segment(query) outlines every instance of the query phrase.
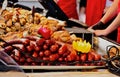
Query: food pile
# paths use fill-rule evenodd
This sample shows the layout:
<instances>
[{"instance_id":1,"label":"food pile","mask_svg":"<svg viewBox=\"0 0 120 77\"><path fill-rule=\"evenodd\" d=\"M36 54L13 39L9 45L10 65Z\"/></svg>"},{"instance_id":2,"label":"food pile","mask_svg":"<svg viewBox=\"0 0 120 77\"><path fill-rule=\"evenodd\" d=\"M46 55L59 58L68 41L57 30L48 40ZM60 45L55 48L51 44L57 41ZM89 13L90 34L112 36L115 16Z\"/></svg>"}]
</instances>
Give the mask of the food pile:
<instances>
[{"instance_id":1,"label":"food pile","mask_svg":"<svg viewBox=\"0 0 120 77\"><path fill-rule=\"evenodd\" d=\"M30 11L20 8L14 8L8 7L7 9L6 7L6 11L5 9L0 16L0 37L6 40L12 40L10 39L20 38L24 36L31 35L32 35L36 36L37 34L36 30L37 31L39 29L40 25L48 25L50 29L53 29L51 30L55 31L59 29L62 29L63 27L64 25L65 27L64 21L62 24L61 22L50 19L48 19L44 16L38 13L34 13L34 17L32 14L32 11Z\"/></svg>"},{"instance_id":2,"label":"food pile","mask_svg":"<svg viewBox=\"0 0 120 77\"><path fill-rule=\"evenodd\" d=\"M36 12L33 18L32 13L33 12L19 8L9 8L5 10L4 10L2 14L3 21L2 19L0 22L0 26L1 32L0 37L6 41L8 42L6 43L2 43L2 47L3 47L2 51L6 52L8 54L20 65L66 65L93 66L100 66L104 64L102 62L98 62L94 63L93 61L97 61L101 60L101 55L99 55L92 47L91 49L91 44L82 39L83 38L78 37L74 34L71 35L64 27L66 25L64 21L55 20L53 19L49 19L43 16Z\"/></svg>"},{"instance_id":3,"label":"food pile","mask_svg":"<svg viewBox=\"0 0 120 77\"><path fill-rule=\"evenodd\" d=\"M35 36L34 37L32 36L29 36L19 39L8 41L7 44L3 44L4 48L3 51L9 54L18 64L23 65L78 65L91 66L95 66L95 65L99 66L104 64L100 62L94 63L93 64L92 61L98 61L101 60L101 56L97 53L96 52L96 51L92 49L87 53L82 53L77 51L73 49L72 45L67 43L57 42L55 40L49 39L46 40L45 38L39 38ZM87 61L91 61L91 62L92 63L83 63ZM11 45L14 46L14 47L9 46ZM15 47L18 48L19 49L15 49ZM75 62L77 63L74 63Z\"/></svg>"}]
</instances>

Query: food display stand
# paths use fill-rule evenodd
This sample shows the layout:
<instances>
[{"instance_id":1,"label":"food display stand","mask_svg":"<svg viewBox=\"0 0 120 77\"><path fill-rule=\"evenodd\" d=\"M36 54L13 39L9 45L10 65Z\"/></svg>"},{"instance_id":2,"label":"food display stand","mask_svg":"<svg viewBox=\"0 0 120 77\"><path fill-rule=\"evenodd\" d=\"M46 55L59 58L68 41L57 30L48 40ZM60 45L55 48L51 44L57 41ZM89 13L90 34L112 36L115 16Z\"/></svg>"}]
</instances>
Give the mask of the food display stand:
<instances>
[{"instance_id":1,"label":"food display stand","mask_svg":"<svg viewBox=\"0 0 120 77\"><path fill-rule=\"evenodd\" d=\"M55 76L60 77L70 77L68 76L73 77L78 77L82 76L89 77L97 77L95 76L99 77L103 76L108 77L110 76L115 77L119 77L108 72L104 71L105 72L58 72L44 73L32 73L28 74L30 73L26 74L31 77L37 77L42 76L47 77L51 77Z\"/></svg>"},{"instance_id":2,"label":"food display stand","mask_svg":"<svg viewBox=\"0 0 120 77\"><path fill-rule=\"evenodd\" d=\"M73 77L78 77L82 76L89 77L97 77L95 76L99 77L103 77L101 76L106 77L110 77L108 76L116 77L120 77L116 75L111 73L112 72L107 71L109 70L107 69L103 66L39 66L41 67L37 66L31 66L33 67L29 66L24 66L22 67L21 65L22 68L27 69L32 69L30 73L30 71L27 73L25 74L28 75L30 77L37 77L41 76L48 77L52 77L54 76L61 77L65 76L63 77L70 77L68 76ZM98 43L99 48L98 51L102 54L106 54L106 48L108 45L112 45L119 46L119 44L115 43L115 42L108 39L104 37L98 37L99 45ZM48 72L33 72L37 69L41 70L46 71Z\"/></svg>"},{"instance_id":3,"label":"food display stand","mask_svg":"<svg viewBox=\"0 0 120 77\"><path fill-rule=\"evenodd\" d=\"M86 25L82 23L77 21L78 20L69 20L67 16L63 13L57 5L50 0L48 0L50 2L52 2L53 7L52 8L53 11L52 12L50 11L51 7L46 7L46 5L49 6L52 4L48 3L47 2L46 4L47 0L43 0L34 1L30 0L32 1L25 0L27 1L21 0L18 1L18 2L13 5L16 7L21 7L21 8L34 11L41 13L45 16L51 16L57 20L60 21L66 21L66 22L68 26L64 28L69 32L69 33L77 35L77 36L83 38L81 39L85 40L91 44L92 48L96 47L96 52L102 56L103 56L107 54L107 50L106 50L108 46L112 46L119 47L120 45L120 44L117 43L105 37L95 37L93 33L86 30ZM112 73L108 71L108 63L105 64L101 66L97 65L88 66L83 65L85 66L78 65L80 66L72 65L51 65L47 66L41 65L21 65L16 67L23 69L22 73L23 75L19 76L21 77L25 75L29 77L37 77L41 76L46 77L54 77L52 76L62 77L60 76L67 77L69 76L74 77L82 76L89 77L100 77L102 76L107 77L111 76L114 77L118 77L117 75L113 74ZM14 77L12 76L16 74L15 73L13 74L8 72L6 75L8 74L9 76ZM0 77L2 77L4 76L3 73L0 73ZM6 41L2 40L1 41L6 43ZM109 59L108 61L104 60L102 61L109 62ZM34 10L34 6L37 9L35 10ZM15 48L14 46L11 47ZM17 72L16 77L18 74ZM46 9L48 10L43 10ZM59 15L60 12L60 17ZM25 55L24 52L23 54ZM41 6L40 4L41 2ZM62 18L61 16L62 14ZM55 7L57 8L54 8Z\"/></svg>"}]
</instances>

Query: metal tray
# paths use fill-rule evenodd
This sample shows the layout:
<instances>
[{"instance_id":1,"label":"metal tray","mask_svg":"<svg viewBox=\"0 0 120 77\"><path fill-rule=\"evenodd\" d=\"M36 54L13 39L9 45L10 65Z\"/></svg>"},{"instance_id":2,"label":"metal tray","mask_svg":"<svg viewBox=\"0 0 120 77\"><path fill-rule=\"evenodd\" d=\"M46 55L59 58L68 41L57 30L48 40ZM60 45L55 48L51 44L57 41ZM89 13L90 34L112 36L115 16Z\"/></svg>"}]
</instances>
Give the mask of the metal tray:
<instances>
[{"instance_id":1,"label":"metal tray","mask_svg":"<svg viewBox=\"0 0 120 77\"><path fill-rule=\"evenodd\" d=\"M74 69L88 69L101 68L106 66L19 66L23 69L39 69L52 70L61 70ZM120 46L120 45L112 41L111 41L108 39L100 37L96 37L98 38L98 48L97 52L101 54L101 55L105 55L106 53L106 48L109 44L110 45ZM80 33L78 32L82 30L76 30L76 33ZM83 32L85 33L89 33L92 34L90 32ZM72 31L71 29L70 31ZM92 41L93 41L93 40L92 39Z\"/></svg>"},{"instance_id":2,"label":"metal tray","mask_svg":"<svg viewBox=\"0 0 120 77\"><path fill-rule=\"evenodd\" d=\"M93 69L104 68L106 66L19 66L23 69L27 69L32 70L36 69L43 70L67 70L80 69Z\"/></svg>"},{"instance_id":3,"label":"metal tray","mask_svg":"<svg viewBox=\"0 0 120 77\"><path fill-rule=\"evenodd\" d=\"M20 66L21 68L26 69L38 69L51 70L64 70L77 69L92 69L101 68L105 68L105 65L101 66ZM113 45L118 47L119 45L120 47L120 44L117 43L111 40L104 37L97 37L98 39L98 48L97 52L102 55L105 55L106 53L106 47L109 45Z\"/></svg>"},{"instance_id":4,"label":"metal tray","mask_svg":"<svg viewBox=\"0 0 120 77\"><path fill-rule=\"evenodd\" d=\"M67 32L68 30L72 35L72 33L76 35L77 37L81 37L84 41L85 40L91 44L93 48L93 40L94 34L93 33L89 31L84 28L80 28L76 27L78 28L74 27L76 28L66 28Z\"/></svg>"}]
</instances>

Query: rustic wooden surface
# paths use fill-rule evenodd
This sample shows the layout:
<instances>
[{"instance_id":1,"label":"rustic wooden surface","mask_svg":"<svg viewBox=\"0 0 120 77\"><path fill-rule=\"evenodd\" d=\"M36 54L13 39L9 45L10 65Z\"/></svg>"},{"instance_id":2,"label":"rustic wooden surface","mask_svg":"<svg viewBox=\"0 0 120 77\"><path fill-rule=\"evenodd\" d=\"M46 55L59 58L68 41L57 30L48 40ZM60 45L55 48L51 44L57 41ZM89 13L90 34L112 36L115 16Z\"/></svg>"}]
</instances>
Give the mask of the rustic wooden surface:
<instances>
[{"instance_id":1,"label":"rustic wooden surface","mask_svg":"<svg viewBox=\"0 0 120 77\"><path fill-rule=\"evenodd\" d=\"M21 72L9 71L11 72L0 72L0 77L28 77L25 73Z\"/></svg>"},{"instance_id":2,"label":"rustic wooden surface","mask_svg":"<svg viewBox=\"0 0 120 77\"><path fill-rule=\"evenodd\" d=\"M65 72L44 72L30 73L26 73L12 72L0 72L0 77L120 77L120 76L117 76L111 73L106 70L105 71L93 72L88 71L90 72L81 72L77 71Z\"/></svg>"},{"instance_id":3,"label":"rustic wooden surface","mask_svg":"<svg viewBox=\"0 0 120 77\"><path fill-rule=\"evenodd\" d=\"M101 72L52 72L38 73L27 73L27 76L32 77L120 77L118 76L117 76L108 72L109 71L103 71Z\"/></svg>"}]
</instances>

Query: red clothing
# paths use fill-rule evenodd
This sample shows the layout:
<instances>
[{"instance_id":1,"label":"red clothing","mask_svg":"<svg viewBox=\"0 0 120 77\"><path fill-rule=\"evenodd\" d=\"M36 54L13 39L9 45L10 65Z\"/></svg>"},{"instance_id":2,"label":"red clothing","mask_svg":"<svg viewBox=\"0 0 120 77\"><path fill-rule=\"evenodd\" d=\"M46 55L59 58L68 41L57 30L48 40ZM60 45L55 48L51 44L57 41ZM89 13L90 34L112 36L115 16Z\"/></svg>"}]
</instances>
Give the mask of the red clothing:
<instances>
[{"instance_id":1,"label":"red clothing","mask_svg":"<svg viewBox=\"0 0 120 77\"><path fill-rule=\"evenodd\" d=\"M86 11L86 24L89 26L93 25L98 22L101 18L103 13L104 7L105 9L106 0L87 0Z\"/></svg>"},{"instance_id":2,"label":"red clothing","mask_svg":"<svg viewBox=\"0 0 120 77\"><path fill-rule=\"evenodd\" d=\"M118 29L117 40L117 42L120 43L120 26Z\"/></svg>"},{"instance_id":3,"label":"red clothing","mask_svg":"<svg viewBox=\"0 0 120 77\"><path fill-rule=\"evenodd\" d=\"M120 43L120 26L118 29L117 40L117 42ZM119 0L118 9L118 13L120 13L120 0Z\"/></svg>"},{"instance_id":4,"label":"red clothing","mask_svg":"<svg viewBox=\"0 0 120 77\"><path fill-rule=\"evenodd\" d=\"M120 13L120 2L119 0L118 7L118 13Z\"/></svg>"},{"instance_id":5,"label":"red clothing","mask_svg":"<svg viewBox=\"0 0 120 77\"><path fill-rule=\"evenodd\" d=\"M58 4L58 5L69 18L79 19L78 18L78 16L76 6L77 8L76 0L59 0L57 4Z\"/></svg>"}]
</instances>

